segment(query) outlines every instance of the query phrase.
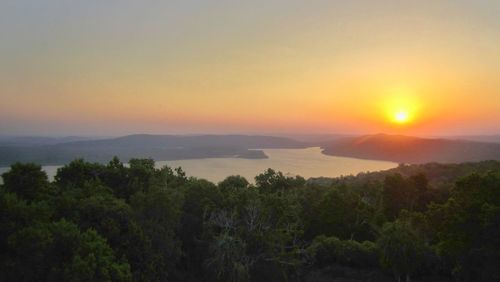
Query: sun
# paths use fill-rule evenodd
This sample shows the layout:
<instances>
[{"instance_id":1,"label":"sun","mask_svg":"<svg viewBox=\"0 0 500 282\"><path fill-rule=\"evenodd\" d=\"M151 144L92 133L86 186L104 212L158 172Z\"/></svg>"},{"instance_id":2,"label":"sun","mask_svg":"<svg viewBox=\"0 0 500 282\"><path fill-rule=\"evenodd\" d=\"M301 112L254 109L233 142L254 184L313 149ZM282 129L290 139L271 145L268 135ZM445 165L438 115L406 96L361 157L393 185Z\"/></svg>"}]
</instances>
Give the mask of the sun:
<instances>
[{"instance_id":1,"label":"sun","mask_svg":"<svg viewBox=\"0 0 500 282\"><path fill-rule=\"evenodd\" d=\"M386 130L390 131L392 130L400 132L413 130L420 126L426 113L422 111L424 105L423 96L423 90L418 85L414 85L410 83L399 83L384 87L379 90L373 90L376 98L375 104L378 108L378 116L376 117L380 126Z\"/></svg>"},{"instance_id":2,"label":"sun","mask_svg":"<svg viewBox=\"0 0 500 282\"><path fill-rule=\"evenodd\" d=\"M382 93L384 93L380 100L381 110L383 113L385 118L385 122L395 125L399 128L405 128L409 125L414 123L419 116L421 105L421 101L417 93L416 87L412 86L406 86L402 84L400 86L396 85L396 86L389 87Z\"/></svg>"},{"instance_id":3,"label":"sun","mask_svg":"<svg viewBox=\"0 0 500 282\"><path fill-rule=\"evenodd\" d=\"M407 123L409 120L409 114L408 112L404 110L401 110L394 113L393 120L397 123L404 124L402 123Z\"/></svg>"}]
</instances>

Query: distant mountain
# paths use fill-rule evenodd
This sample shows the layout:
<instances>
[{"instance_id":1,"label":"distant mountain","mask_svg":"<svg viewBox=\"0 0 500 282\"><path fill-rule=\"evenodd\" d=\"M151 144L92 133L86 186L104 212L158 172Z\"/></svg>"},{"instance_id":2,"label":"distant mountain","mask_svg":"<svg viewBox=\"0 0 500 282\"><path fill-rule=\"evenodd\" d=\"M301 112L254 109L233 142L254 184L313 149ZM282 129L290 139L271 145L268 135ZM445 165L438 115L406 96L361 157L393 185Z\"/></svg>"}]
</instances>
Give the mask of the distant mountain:
<instances>
[{"instance_id":1,"label":"distant mountain","mask_svg":"<svg viewBox=\"0 0 500 282\"><path fill-rule=\"evenodd\" d=\"M420 138L407 136L397 135L377 134L351 138L344 138L328 142L322 145L325 154L330 155L360 158L365 159L384 160L405 163L419 163L436 162L455 163L488 160L500 160L500 144L462 140L436 139Z\"/></svg>"},{"instance_id":2,"label":"distant mountain","mask_svg":"<svg viewBox=\"0 0 500 282\"><path fill-rule=\"evenodd\" d=\"M451 139L466 140L482 142L499 143L500 143L500 135L465 135L461 136L456 136L444 137L447 139Z\"/></svg>"},{"instance_id":3,"label":"distant mountain","mask_svg":"<svg viewBox=\"0 0 500 282\"><path fill-rule=\"evenodd\" d=\"M82 158L94 162L108 162L113 156L117 156L123 161L127 161L132 158L153 158L157 160L175 160L205 158L244 158L251 159L268 158L260 149L273 148L303 148L313 146L322 146L324 154L357 158L392 161L402 163L423 163L434 162L455 163L488 160L500 160L500 143L491 143L466 140L421 138L407 136L382 134L353 137L336 135L308 136L300 141L291 138L270 136L249 135L158 135L137 134L114 138L91 140L87 140L82 137L66 137L60 138L38 137L0 137L0 166L8 166L15 162L33 162L45 165L59 165L67 163L76 158Z\"/></svg>"},{"instance_id":4,"label":"distant mountain","mask_svg":"<svg viewBox=\"0 0 500 282\"><path fill-rule=\"evenodd\" d=\"M47 145L51 145L70 142L77 141L98 139L99 138L87 137L75 136L53 137L29 136L0 136L0 146L28 146Z\"/></svg>"},{"instance_id":5,"label":"distant mountain","mask_svg":"<svg viewBox=\"0 0 500 282\"><path fill-rule=\"evenodd\" d=\"M65 146L94 147L98 146L103 147L109 146L130 147L145 147L177 148L184 147L190 148L199 147L235 147L255 149L266 148L298 148L303 147L303 143L288 138L282 137L251 135L160 135L136 134L116 138L99 140L83 141L60 144Z\"/></svg>"},{"instance_id":6,"label":"distant mountain","mask_svg":"<svg viewBox=\"0 0 500 282\"><path fill-rule=\"evenodd\" d=\"M293 139L298 141L305 142L313 144L321 144L325 142L326 141L330 141L339 139L344 138L359 136L360 135L350 134L282 134L284 135L279 135L281 136Z\"/></svg>"},{"instance_id":7,"label":"distant mountain","mask_svg":"<svg viewBox=\"0 0 500 282\"><path fill-rule=\"evenodd\" d=\"M64 164L76 158L82 158L94 162L108 162L113 156L117 156L125 162L132 158L153 158L157 160L173 160L203 158L224 158L228 157L245 158L268 158L260 149L269 148L302 148L307 147L305 143L282 137L239 135L203 135L193 136L171 135L132 135L116 138L97 140L89 140L68 142L46 145L38 145L26 146L25 144L17 146L12 144L0 146L0 166L7 166L14 162L33 162L46 165L55 165Z\"/></svg>"}]
</instances>

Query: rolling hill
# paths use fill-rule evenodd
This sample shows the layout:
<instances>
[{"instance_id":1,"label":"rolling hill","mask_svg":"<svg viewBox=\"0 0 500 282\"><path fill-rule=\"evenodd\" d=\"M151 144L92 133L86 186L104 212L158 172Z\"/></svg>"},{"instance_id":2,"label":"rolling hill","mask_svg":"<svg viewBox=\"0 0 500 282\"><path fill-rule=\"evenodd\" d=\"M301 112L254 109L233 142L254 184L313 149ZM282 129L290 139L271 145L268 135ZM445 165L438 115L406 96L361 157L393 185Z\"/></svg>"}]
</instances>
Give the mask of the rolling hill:
<instances>
[{"instance_id":1,"label":"rolling hill","mask_svg":"<svg viewBox=\"0 0 500 282\"><path fill-rule=\"evenodd\" d=\"M247 158L267 158L263 151L257 149L270 148L302 148L307 147L305 143L282 137L239 135L196 135L191 136L177 135L153 135L139 134L115 138L96 140L85 140L41 145L36 144L29 146L25 142L20 145L0 145L0 166L7 166L15 162L33 162L44 165L58 165L67 163L76 158L82 158L94 162L107 162L114 156L118 156L122 161L127 161L131 158L153 158L157 160L173 160L203 158L222 158L226 157Z\"/></svg>"},{"instance_id":2,"label":"rolling hill","mask_svg":"<svg viewBox=\"0 0 500 282\"><path fill-rule=\"evenodd\" d=\"M404 163L424 163L433 162L454 163L489 160L500 160L500 144L496 143L492 143L463 140L435 139L414 137L399 135L376 134L350 138L344 138L327 142L322 145L323 153L329 155L342 156L366 159L383 160Z\"/></svg>"},{"instance_id":3,"label":"rolling hill","mask_svg":"<svg viewBox=\"0 0 500 282\"><path fill-rule=\"evenodd\" d=\"M59 165L67 163L76 158L82 158L94 162L108 162L113 156L117 156L125 162L132 158L153 158L157 160L175 160L205 158L225 158L229 157L255 159L267 157L261 149L268 148L303 148L313 146L321 146L324 154L365 159L382 160L404 163L427 163L431 162L456 163L489 160L500 160L500 143L479 142L475 141L437 138L421 138L408 136L380 134L354 137L344 136L328 136L330 140L324 141L326 137L298 140L286 137L265 136L257 135L159 135L137 134L114 138L88 140L77 139L73 137L53 139L28 138L12 139L0 143L0 166L8 166L15 162L33 162L43 165Z\"/></svg>"}]
</instances>

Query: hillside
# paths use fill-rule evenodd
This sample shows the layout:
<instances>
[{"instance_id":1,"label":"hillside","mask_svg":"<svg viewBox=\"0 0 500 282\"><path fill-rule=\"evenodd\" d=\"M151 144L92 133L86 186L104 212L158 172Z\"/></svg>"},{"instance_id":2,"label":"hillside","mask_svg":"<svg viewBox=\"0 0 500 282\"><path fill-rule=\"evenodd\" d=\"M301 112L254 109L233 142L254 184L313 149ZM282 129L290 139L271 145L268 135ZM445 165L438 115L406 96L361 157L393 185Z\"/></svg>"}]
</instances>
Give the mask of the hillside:
<instances>
[{"instance_id":1,"label":"hillside","mask_svg":"<svg viewBox=\"0 0 500 282\"><path fill-rule=\"evenodd\" d=\"M392 161L402 163L422 163L435 162L454 163L489 160L500 160L500 144L462 140L434 139L422 138L398 135L377 134L351 138L344 138L327 142L322 145L325 154L330 155L368 159Z\"/></svg>"},{"instance_id":2,"label":"hillside","mask_svg":"<svg viewBox=\"0 0 500 282\"><path fill-rule=\"evenodd\" d=\"M157 160L177 160L184 159L226 157L249 158L267 158L263 151L250 149L271 148L304 148L305 144L288 138L265 136L235 135L204 135L190 136L168 135L143 135L132 135L116 138L97 140L88 140L39 145L37 144L29 146L24 143L20 145L0 145L0 166L7 166L14 162L33 162L44 165L55 165L64 164L76 158L82 158L94 162L106 162L114 156L126 161L132 158L153 158Z\"/></svg>"},{"instance_id":3,"label":"hillside","mask_svg":"<svg viewBox=\"0 0 500 282\"><path fill-rule=\"evenodd\" d=\"M473 173L485 174L491 171L500 171L500 161L492 161L470 162L452 164L434 163L403 165L390 169L376 172L362 172L356 175L352 175L339 177L323 177L309 178L306 183L313 185L327 186L334 185L347 185L362 189L367 185L373 183L381 183L388 176L396 174L400 174L404 177L408 177L422 173L427 177L430 186L441 189L449 189L456 181Z\"/></svg>"},{"instance_id":4,"label":"hillside","mask_svg":"<svg viewBox=\"0 0 500 282\"><path fill-rule=\"evenodd\" d=\"M102 139L104 137L85 137L77 136L55 137L31 136L4 136L0 135L0 146L28 146L49 145L53 145L63 143L88 140Z\"/></svg>"},{"instance_id":5,"label":"hillside","mask_svg":"<svg viewBox=\"0 0 500 282\"><path fill-rule=\"evenodd\" d=\"M448 136L444 138L449 139L453 139L466 140L482 142L499 143L500 143L500 135L463 135L459 136Z\"/></svg>"}]
</instances>

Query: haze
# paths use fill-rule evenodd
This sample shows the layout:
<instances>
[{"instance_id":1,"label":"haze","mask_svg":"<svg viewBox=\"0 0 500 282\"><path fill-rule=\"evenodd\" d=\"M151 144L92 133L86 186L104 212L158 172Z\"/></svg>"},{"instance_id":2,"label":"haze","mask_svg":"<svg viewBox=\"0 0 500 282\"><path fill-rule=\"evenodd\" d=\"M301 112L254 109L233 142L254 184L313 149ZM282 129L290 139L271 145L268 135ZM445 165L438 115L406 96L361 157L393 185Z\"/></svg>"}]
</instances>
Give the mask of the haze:
<instances>
[{"instance_id":1,"label":"haze","mask_svg":"<svg viewBox=\"0 0 500 282\"><path fill-rule=\"evenodd\" d=\"M367 133L383 132L419 135L500 133L500 54L500 1L288 1L148 1L57 1L20 1L0 2L0 133L5 134L68 134L116 135L140 132L147 133L318 133L322 132ZM408 123L394 123L391 119L396 115L408 115Z\"/></svg>"}]
</instances>

